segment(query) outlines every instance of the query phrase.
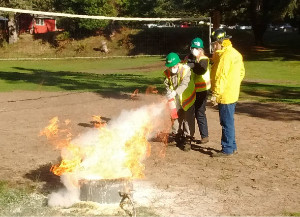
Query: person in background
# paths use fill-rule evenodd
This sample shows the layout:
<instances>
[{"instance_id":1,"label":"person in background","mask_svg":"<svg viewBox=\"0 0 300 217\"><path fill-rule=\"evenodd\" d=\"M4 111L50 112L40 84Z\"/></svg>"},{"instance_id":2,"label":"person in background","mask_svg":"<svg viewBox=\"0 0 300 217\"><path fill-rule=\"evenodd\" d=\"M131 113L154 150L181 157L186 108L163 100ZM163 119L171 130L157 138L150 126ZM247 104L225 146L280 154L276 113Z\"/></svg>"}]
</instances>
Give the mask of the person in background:
<instances>
[{"instance_id":1,"label":"person in background","mask_svg":"<svg viewBox=\"0 0 300 217\"><path fill-rule=\"evenodd\" d=\"M197 38L193 39L190 46L191 54L185 57L184 62L188 64L192 70L192 76L194 80L196 92L195 111L195 115L197 122L201 138L201 143L203 144L209 142L208 126L206 114L206 105L208 96L208 92L211 86L210 78L209 59L204 53L204 47L202 39L197 37Z\"/></svg>"},{"instance_id":2,"label":"person in background","mask_svg":"<svg viewBox=\"0 0 300 217\"><path fill-rule=\"evenodd\" d=\"M232 45L230 38L223 29L217 29L212 33L213 49L214 51L212 60L213 64L211 70L211 80L212 88L211 86L212 94L211 101L214 105L218 105L220 124L222 127L222 133L221 142L222 150L212 154L212 157L221 157L230 156L237 152L237 146L235 136L234 114L237 101L239 97L241 83L245 75L245 70L242 56Z\"/></svg>"},{"instance_id":3,"label":"person in background","mask_svg":"<svg viewBox=\"0 0 300 217\"><path fill-rule=\"evenodd\" d=\"M174 119L173 118L172 133L176 139L175 140L178 145L182 147L185 152L191 150L191 142L194 136L195 130L194 104L196 96L194 82L191 78L191 74L190 67L185 64L181 63L179 56L175 53L171 52L166 56L166 60L165 65L167 68L164 72L165 79L164 83L167 92L166 96L168 100L174 100L175 101L178 118Z\"/></svg>"}]
</instances>

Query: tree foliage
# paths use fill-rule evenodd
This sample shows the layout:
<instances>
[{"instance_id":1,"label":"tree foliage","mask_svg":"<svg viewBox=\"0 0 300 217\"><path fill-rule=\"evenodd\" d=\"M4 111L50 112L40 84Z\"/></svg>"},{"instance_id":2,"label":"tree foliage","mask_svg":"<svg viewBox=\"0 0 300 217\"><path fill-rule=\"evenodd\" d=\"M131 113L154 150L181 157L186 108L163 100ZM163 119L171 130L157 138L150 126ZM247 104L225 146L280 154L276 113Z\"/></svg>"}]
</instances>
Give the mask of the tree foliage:
<instances>
[{"instance_id":1,"label":"tree foliage","mask_svg":"<svg viewBox=\"0 0 300 217\"><path fill-rule=\"evenodd\" d=\"M31 3L32 9L42 11L54 11L54 0L31 0Z\"/></svg>"},{"instance_id":2,"label":"tree foliage","mask_svg":"<svg viewBox=\"0 0 300 217\"><path fill-rule=\"evenodd\" d=\"M74 14L90 15L99 16L117 16L119 7L123 3L119 0L110 1L102 0L54 0L54 7L56 11ZM72 33L78 32L83 33L90 33L99 28L107 26L108 21L104 20L80 19L75 19L63 18L61 21L62 27L68 30Z\"/></svg>"},{"instance_id":3,"label":"tree foliage","mask_svg":"<svg viewBox=\"0 0 300 217\"><path fill-rule=\"evenodd\" d=\"M179 17L211 15L217 10L222 16L222 22L229 24L243 23L252 25L254 34L257 42L262 44L262 37L269 23L282 21L287 18L297 20L299 24L299 0L209 0L142 0L144 1L136 0L59 0L0 0L0 6L16 8L40 10L45 11L54 11L75 14L110 16L150 17ZM71 33L80 32L84 34L93 32L97 29L106 27L110 21L97 20L61 18L62 28L70 31Z\"/></svg>"},{"instance_id":4,"label":"tree foliage","mask_svg":"<svg viewBox=\"0 0 300 217\"><path fill-rule=\"evenodd\" d=\"M202 11L209 11L211 15L213 11L219 11L222 15L222 21L228 24L239 23L246 23L252 25L255 38L257 44L262 44L263 35L266 30L269 23L283 21L286 16L294 17L299 7L299 0L235 0L204 0L200 1L196 0L189 0L183 5L185 10Z\"/></svg>"}]
</instances>

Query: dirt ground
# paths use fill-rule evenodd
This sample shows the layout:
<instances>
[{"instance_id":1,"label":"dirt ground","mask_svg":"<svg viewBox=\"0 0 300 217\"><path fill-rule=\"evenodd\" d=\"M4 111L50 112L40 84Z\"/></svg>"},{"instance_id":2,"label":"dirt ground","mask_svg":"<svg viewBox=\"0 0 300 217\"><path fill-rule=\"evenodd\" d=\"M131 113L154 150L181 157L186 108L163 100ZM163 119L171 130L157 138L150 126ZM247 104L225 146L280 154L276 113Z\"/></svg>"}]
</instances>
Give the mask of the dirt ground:
<instances>
[{"instance_id":1,"label":"dirt ground","mask_svg":"<svg viewBox=\"0 0 300 217\"><path fill-rule=\"evenodd\" d=\"M229 158L210 158L211 151L220 149L221 128L219 124L217 110L208 106L207 112L210 136L210 142L204 145L194 144L192 152L184 152L175 146L167 146L165 158L159 157L155 151L161 146L161 142L151 142L153 151L152 155L145 161L146 168L145 172L146 178L136 183L137 200L140 195L148 196L152 206L156 213L163 216L246 215L283 215L288 212L300 212L300 107L295 105L273 104L268 104L253 102L240 102L237 106L236 117L236 133L238 148L238 154ZM48 123L51 118L58 116L60 120L70 119L74 135L81 133L91 126L92 115L100 115L108 120L118 116L122 109L136 108L149 102L159 100L159 96L153 95L132 100L126 94L116 95L104 95L83 92L77 93L26 92L0 93L0 137L1 151L0 180L7 180L21 184L31 183L40 185L45 192L54 190L57 186L57 178L48 172L52 163L56 163L60 153L51 146L44 137L39 137L39 133ZM195 137L199 139L199 130Z\"/></svg>"}]
</instances>

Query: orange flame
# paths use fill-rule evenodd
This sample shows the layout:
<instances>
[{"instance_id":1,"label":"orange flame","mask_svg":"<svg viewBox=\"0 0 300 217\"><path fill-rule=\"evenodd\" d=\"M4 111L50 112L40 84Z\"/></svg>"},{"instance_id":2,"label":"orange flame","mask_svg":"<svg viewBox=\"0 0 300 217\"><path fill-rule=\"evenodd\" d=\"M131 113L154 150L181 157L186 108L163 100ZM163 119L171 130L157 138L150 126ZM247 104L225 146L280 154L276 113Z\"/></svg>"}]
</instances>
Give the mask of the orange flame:
<instances>
[{"instance_id":1,"label":"orange flame","mask_svg":"<svg viewBox=\"0 0 300 217\"><path fill-rule=\"evenodd\" d=\"M149 142L147 140L147 136L149 133L150 129L145 126L139 131L137 132L136 133L125 145L128 156L130 156L125 163L126 166L131 169L133 179L134 178L141 178L145 177L143 172L145 168L143 164L141 162L143 157L149 157L151 152L151 146Z\"/></svg>"},{"instance_id":2,"label":"orange flame","mask_svg":"<svg viewBox=\"0 0 300 217\"><path fill-rule=\"evenodd\" d=\"M90 123L94 123L93 124L95 128L100 128L106 126L106 122L101 119L101 116L93 115L93 121Z\"/></svg>"},{"instance_id":3,"label":"orange flame","mask_svg":"<svg viewBox=\"0 0 300 217\"><path fill-rule=\"evenodd\" d=\"M40 136L43 135L45 135L47 138L48 139L52 138L57 136L58 132L58 117L55 117L53 118L49 121L50 123L44 130L40 132Z\"/></svg>"},{"instance_id":4,"label":"orange flame","mask_svg":"<svg viewBox=\"0 0 300 217\"><path fill-rule=\"evenodd\" d=\"M147 140L147 138L151 130L148 117L141 117L145 123L137 129L131 130L127 128L131 132L131 136L124 140L124 134L114 132L116 130L108 129L104 123L101 128L96 128L95 130L97 134L93 139L97 139L96 144L88 145L79 144L71 142L71 136L70 129L60 129L58 125L59 122L57 117L50 120L50 124L39 134L46 136L51 142L55 143L57 148L61 149L62 162L58 165L53 165L50 170L55 174L59 176L65 173L77 173L85 179L112 179L124 177L136 178L140 178L144 177L143 172L145 168L141 162L144 158L149 156L151 150L150 145ZM94 120L101 123L101 116L94 116ZM68 126L69 121L65 121L65 125ZM61 134L63 134L65 138L61 139Z\"/></svg>"},{"instance_id":5,"label":"orange flame","mask_svg":"<svg viewBox=\"0 0 300 217\"><path fill-rule=\"evenodd\" d=\"M79 147L74 146L70 144L67 148L68 152L71 153L71 159L62 159L61 163L58 165L53 165L50 170L50 171L59 176L65 173L70 173L74 171L79 167L81 162L80 151Z\"/></svg>"},{"instance_id":6,"label":"orange flame","mask_svg":"<svg viewBox=\"0 0 300 217\"><path fill-rule=\"evenodd\" d=\"M148 86L145 92L147 94L158 94L158 91L156 87L151 85L149 86Z\"/></svg>"},{"instance_id":7,"label":"orange flame","mask_svg":"<svg viewBox=\"0 0 300 217\"><path fill-rule=\"evenodd\" d=\"M137 89L130 95L132 96L130 96L132 100L137 99L139 93L139 89Z\"/></svg>"},{"instance_id":8,"label":"orange flame","mask_svg":"<svg viewBox=\"0 0 300 217\"><path fill-rule=\"evenodd\" d=\"M54 117L49 121L50 123L44 130L40 132L40 136L44 134L47 138L49 140L56 145L56 148L61 149L66 149L68 153L71 153L71 159L63 159L60 165L53 165L50 170L50 171L59 176L66 172L71 172L80 164L81 160L78 156L79 156L78 153L80 153L79 149L71 144L70 143L72 136L70 129L66 128L67 129L60 129L58 124L59 122L58 117ZM66 127L70 124L70 120L65 120L64 123ZM62 139L61 137L66 137Z\"/></svg>"},{"instance_id":9,"label":"orange flame","mask_svg":"<svg viewBox=\"0 0 300 217\"><path fill-rule=\"evenodd\" d=\"M70 129L59 129L58 123L59 123L58 117L54 117L49 121L50 123L44 130L40 132L40 136L44 135L46 136L48 140L50 140L55 144L57 148L61 148L67 146L68 146L68 144L71 140L72 135L70 131ZM70 122L70 120L65 120L65 126L68 126ZM65 137L65 139L61 139L61 137Z\"/></svg>"}]
</instances>

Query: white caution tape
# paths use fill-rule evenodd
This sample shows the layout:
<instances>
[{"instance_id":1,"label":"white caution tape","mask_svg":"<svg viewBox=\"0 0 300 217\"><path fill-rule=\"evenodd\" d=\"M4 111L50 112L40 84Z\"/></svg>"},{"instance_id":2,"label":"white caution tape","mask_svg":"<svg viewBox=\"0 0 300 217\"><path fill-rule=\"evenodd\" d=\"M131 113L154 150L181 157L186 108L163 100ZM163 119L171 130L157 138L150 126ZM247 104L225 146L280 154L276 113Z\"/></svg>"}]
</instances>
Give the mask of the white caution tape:
<instances>
[{"instance_id":1,"label":"white caution tape","mask_svg":"<svg viewBox=\"0 0 300 217\"><path fill-rule=\"evenodd\" d=\"M76 57L54 57L36 58L35 57L29 58L0 58L0 61L30 61L47 60L64 60L81 59L105 59L122 58L131 58L148 57L162 57L165 55L135 55L133 56L104 56L96 57L98 56Z\"/></svg>"},{"instance_id":2,"label":"white caution tape","mask_svg":"<svg viewBox=\"0 0 300 217\"><path fill-rule=\"evenodd\" d=\"M10 12L21 13L26 13L31 14L42 15L60 17L80 18L87 19L109 20L115 20L134 21L185 21L191 21L204 20L208 20L211 18L209 17L202 17L194 18L196 17L188 18L151 18L131 17L112 17L100 16L82 15L63 13L52 12L36 11L32 10L16 9L12 8L0 7L0 11Z\"/></svg>"}]
</instances>

